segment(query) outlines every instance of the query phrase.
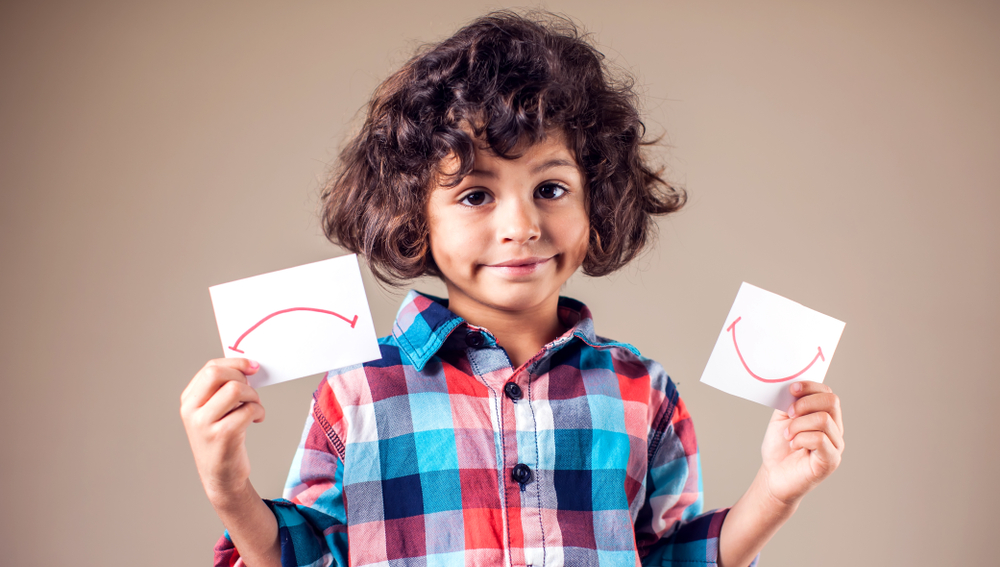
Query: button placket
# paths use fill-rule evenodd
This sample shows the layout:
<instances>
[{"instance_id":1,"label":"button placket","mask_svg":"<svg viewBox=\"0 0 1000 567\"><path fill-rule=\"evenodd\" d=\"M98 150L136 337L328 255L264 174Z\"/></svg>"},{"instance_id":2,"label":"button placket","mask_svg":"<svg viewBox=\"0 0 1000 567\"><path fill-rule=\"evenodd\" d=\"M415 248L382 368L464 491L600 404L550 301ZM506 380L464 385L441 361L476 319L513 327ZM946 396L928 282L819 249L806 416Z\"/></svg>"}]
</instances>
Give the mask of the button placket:
<instances>
[{"instance_id":1,"label":"button placket","mask_svg":"<svg viewBox=\"0 0 1000 567\"><path fill-rule=\"evenodd\" d=\"M506 452L506 459L509 482L517 483L517 488L508 483L507 496L512 504L518 507L522 520L522 536L525 547L534 550L534 555L525 558L527 563L542 564L542 551L546 545L546 531L543 527L542 498L543 483L536 483L534 468L539 466L538 437L536 411L532 404L531 389L534 375L527 368L509 374L500 391L512 402L501 404L513 419L512 426L516 441L516 447Z\"/></svg>"}]
</instances>

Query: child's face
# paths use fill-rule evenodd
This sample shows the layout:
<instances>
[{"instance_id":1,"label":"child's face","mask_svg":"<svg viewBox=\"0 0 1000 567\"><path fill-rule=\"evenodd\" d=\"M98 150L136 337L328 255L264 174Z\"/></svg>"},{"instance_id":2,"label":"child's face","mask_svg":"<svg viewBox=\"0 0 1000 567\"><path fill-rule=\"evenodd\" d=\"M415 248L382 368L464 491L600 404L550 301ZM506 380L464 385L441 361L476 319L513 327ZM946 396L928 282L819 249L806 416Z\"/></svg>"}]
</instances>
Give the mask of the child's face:
<instances>
[{"instance_id":1,"label":"child's face","mask_svg":"<svg viewBox=\"0 0 1000 567\"><path fill-rule=\"evenodd\" d=\"M516 160L503 159L486 150L476 149L474 171L455 187L435 186L430 193L428 207L431 252L448 288L450 308L456 312L487 309L511 312L549 308L555 313L559 289L582 263L587 252L589 237L589 220L585 196L585 179L561 135L550 135L546 140L530 147ZM455 171L457 162L447 160L442 165L442 172Z\"/></svg>"}]
</instances>

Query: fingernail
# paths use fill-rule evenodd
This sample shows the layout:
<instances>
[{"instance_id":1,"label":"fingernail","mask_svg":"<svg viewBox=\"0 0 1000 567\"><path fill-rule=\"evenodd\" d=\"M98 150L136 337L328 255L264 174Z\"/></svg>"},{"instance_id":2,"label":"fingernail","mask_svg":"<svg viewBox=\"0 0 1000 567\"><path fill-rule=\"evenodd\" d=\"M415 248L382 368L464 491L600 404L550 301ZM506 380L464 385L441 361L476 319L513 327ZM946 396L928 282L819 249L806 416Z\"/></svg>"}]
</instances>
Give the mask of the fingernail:
<instances>
[{"instance_id":1,"label":"fingernail","mask_svg":"<svg viewBox=\"0 0 1000 567\"><path fill-rule=\"evenodd\" d=\"M787 413L789 417L794 417L795 413L794 408L794 404L792 404L789 408L786 413Z\"/></svg>"},{"instance_id":2,"label":"fingernail","mask_svg":"<svg viewBox=\"0 0 1000 567\"><path fill-rule=\"evenodd\" d=\"M784 437L787 439L791 438L790 437L789 429L787 428L785 428L784 433Z\"/></svg>"},{"instance_id":3,"label":"fingernail","mask_svg":"<svg viewBox=\"0 0 1000 567\"><path fill-rule=\"evenodd\" d=\"M259 368L259 364L256 361L250 360L250 367L251 369L255 369Z\"/></svg>"},{"instance_id":4,"label":"fingernail","mask_svg":"<svg viewBox=\"0 0 1000 567\"><path fill-rule=\"evenodd\" d=\"M802 388L802 384L797 382L792 385L792 389L794 393L798 393L801 392Z\"/></svg>"}]
</instances>

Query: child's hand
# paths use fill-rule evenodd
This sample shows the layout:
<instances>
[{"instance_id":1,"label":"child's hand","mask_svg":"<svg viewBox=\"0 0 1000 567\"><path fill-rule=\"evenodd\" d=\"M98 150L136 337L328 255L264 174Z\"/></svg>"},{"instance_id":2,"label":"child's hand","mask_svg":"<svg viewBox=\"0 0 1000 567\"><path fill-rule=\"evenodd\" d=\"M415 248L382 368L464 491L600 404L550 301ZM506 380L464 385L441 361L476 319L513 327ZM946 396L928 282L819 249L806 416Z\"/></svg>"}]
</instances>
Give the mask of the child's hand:
<instances>
[{"instance_id":1,"label":"child's hand","mask_svg":"<svg viewBox=\"0 0 1000 567\"><path fill-rule=\"evenodd\" d=\"M843 426L840 400L827 385L810 381L803 381L790 385L790 391L797 399L789 408L788 413L777 410L773 413L762 444L762 473L769 495L784 504L795 505L807 493L827 477L839 466L844 449Z\"/></svg>"},{"instance_id":2,"label":"child's hand","mask_svg":"<svg viewBox=\"0 0 1000 567\"><path fill-rule=\"evenodd\" d=\"M247 382L246 376L256 373L260 366L256 362L240 358L224 358L209 361L194 377L182 393L180 412L194 456L198 472L209 499L218 507L245 488L249 479L250 465L245 446L246 431L250 423L263 421L265 413L258 394Z\"/></svg>"}]
</instances>

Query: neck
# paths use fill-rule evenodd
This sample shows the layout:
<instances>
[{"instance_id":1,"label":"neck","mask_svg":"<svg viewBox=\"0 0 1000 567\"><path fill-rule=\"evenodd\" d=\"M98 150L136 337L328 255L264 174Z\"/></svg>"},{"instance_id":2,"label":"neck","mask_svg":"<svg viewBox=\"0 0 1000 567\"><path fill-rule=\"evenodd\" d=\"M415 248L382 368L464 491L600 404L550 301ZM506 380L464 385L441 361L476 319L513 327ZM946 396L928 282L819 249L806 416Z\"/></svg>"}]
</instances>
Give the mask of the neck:
<instances>
[{"instance_id":1,"label":"neck","mask_svg":"<svg viewBox=\"0 0 1000 567\"><path fill-rule=\"evenodd\" d=\"M470 323L488 329L496 338L500 346L504 348L514 368L518 368L541 350L543 346L560 336L565 330L558 318L558 295L556 294L537 305L521 310L504 310L477 302L449 286L449 309Z\"/></svg>"}]
</instances>

